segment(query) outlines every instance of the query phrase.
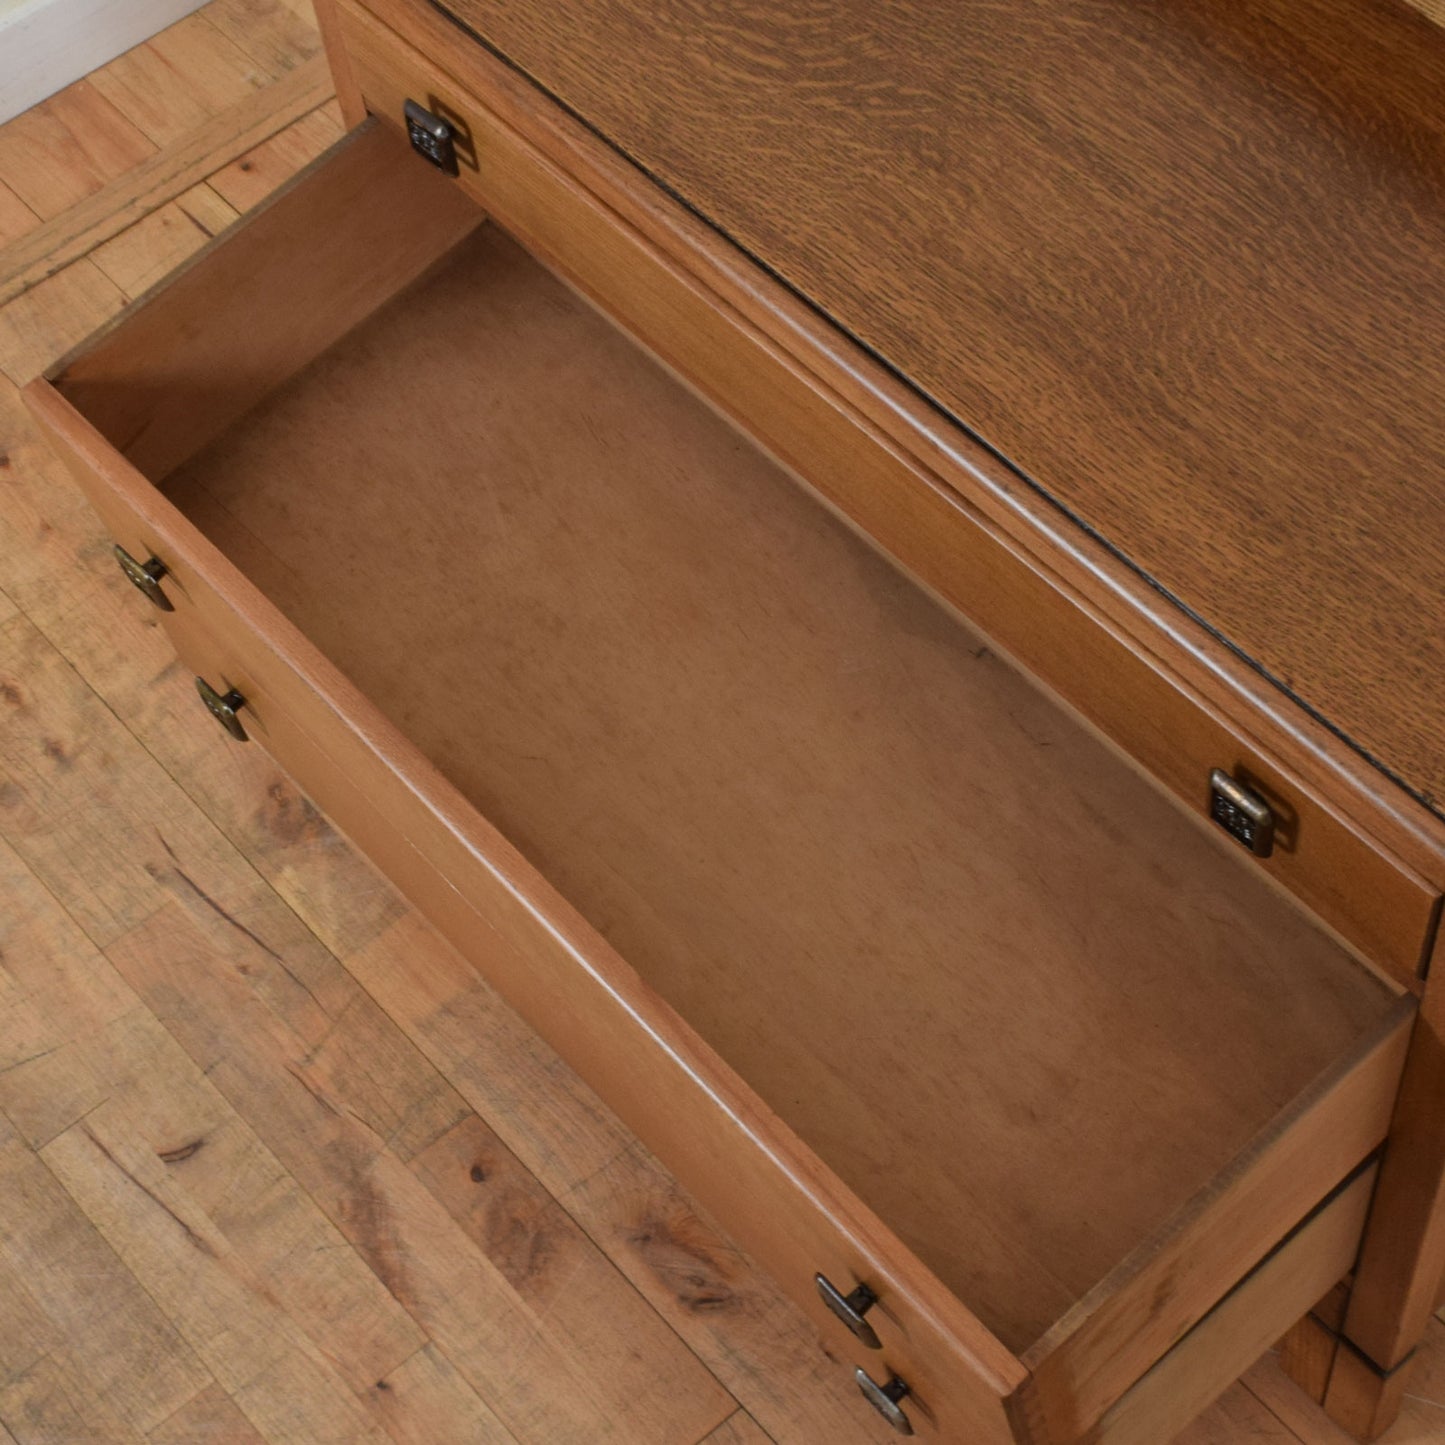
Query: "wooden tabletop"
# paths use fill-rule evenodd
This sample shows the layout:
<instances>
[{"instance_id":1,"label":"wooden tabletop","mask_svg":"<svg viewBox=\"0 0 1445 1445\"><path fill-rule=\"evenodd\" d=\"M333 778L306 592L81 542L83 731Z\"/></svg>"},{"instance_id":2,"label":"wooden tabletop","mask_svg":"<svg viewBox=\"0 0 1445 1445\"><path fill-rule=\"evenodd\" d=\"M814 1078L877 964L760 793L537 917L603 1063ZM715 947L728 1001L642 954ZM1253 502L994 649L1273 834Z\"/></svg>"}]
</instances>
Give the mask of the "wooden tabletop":
<instances>
[{"instance_id":1,"label":"wooden tabletop","mask_svg":"<svg viewBox=\"0 0 1445 1445\"><path fill-rule=\"evenodd\" d=\"M1445 815L1445 33L1396 0L1063 0L789 0L447 0L456 18L990 446L1040 489L1423 801Z\"/></svg>"}]
</instances>

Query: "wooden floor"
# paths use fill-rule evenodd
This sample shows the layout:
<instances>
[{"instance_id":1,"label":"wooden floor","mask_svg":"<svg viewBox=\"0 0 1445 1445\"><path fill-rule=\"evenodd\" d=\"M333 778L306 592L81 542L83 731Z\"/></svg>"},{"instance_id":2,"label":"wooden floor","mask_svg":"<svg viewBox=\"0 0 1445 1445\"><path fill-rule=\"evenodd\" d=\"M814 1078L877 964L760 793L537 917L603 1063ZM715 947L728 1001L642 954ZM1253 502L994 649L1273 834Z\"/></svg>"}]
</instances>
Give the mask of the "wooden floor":
<instances>
[{"instance_id":1,"label":"wooden floor","mask_svg":"<svg viewBox=\"0 0 1445 1445\"><path fill-rule=\"evenodd\" d=\"M15 389L324 148L341 129L304 0L215 0L206 8L0 130L0 788L0 1442L418 1442L836 1445L889 1438L804 1321L567 1070L353 852L261 753L229 744L200 709L157 628L113 566L97 523L21 415ZM1181 1438L1191 1445L1344 1441L1267 1358ZM1437 1323L1391 1445L1445 1440L1445 1327Z\"/></svg>"}]
</instances>

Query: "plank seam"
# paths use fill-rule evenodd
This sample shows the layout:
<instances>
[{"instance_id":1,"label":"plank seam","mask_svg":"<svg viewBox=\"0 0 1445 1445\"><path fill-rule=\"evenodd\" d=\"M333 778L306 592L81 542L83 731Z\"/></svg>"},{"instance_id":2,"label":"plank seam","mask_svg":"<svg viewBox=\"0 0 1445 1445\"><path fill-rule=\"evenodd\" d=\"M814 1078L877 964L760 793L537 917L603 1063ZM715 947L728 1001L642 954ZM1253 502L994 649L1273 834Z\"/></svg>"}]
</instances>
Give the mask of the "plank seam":
<instances>
[{"instance_id":1,"label":"plank seam","mask_svg":"<svg viewBox=\"0 0 1445 1445\"><path fill-rule=\"evenodd\" d=\"M136 166L0 252L0 307L20 296L308 114L327 103L334 92L325 56L318 55L274 82L224 110L183 139L154 153Z\"/></svg>"}]
</instances>

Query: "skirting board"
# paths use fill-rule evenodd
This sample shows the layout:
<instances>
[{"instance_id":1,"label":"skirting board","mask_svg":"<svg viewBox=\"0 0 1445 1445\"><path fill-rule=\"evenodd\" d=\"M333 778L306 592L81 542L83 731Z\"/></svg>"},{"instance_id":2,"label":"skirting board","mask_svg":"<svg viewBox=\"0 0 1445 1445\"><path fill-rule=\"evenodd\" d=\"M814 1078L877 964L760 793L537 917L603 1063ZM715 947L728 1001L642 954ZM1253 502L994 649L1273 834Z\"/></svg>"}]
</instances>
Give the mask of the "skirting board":
<instances>
[{"instance_id":1,"label":"skirting board","mask_svg":"<svg viewBox=\"0 0 1445 1445\"><path fill-rule=\"evenodd\" d=\"M204 0L0 0L0 120L1 124L200 7Z\"/></svg>"}]
</instances>

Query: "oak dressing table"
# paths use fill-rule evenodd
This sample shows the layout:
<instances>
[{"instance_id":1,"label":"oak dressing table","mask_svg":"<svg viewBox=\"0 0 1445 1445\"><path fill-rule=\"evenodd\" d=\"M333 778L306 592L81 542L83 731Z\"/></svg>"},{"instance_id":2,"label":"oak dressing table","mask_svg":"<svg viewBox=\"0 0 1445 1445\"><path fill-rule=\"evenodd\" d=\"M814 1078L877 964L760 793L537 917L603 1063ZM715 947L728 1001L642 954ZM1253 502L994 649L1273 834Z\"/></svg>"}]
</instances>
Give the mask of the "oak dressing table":
<instances>
[{"instance_id":1,"label":"oak dressing table","mask_svg":"<svg viewBox=\"0 0 1445 1445\"><path fill-rule=\"evenodd\" d=\"M226 732L265 747L815 1317L872 1427L953 1442L1161 1442L1282 1336L1299 1381L1362 1438L1388 1425L1445 1265L1445 963L1433 970L1445 866L1445 421L1445 37L1412 11L1382 3L927 5L329 0L317 6L351 134L296 181L29 388L26 400L76 473Z\"/></svg>"}]
</instances>

